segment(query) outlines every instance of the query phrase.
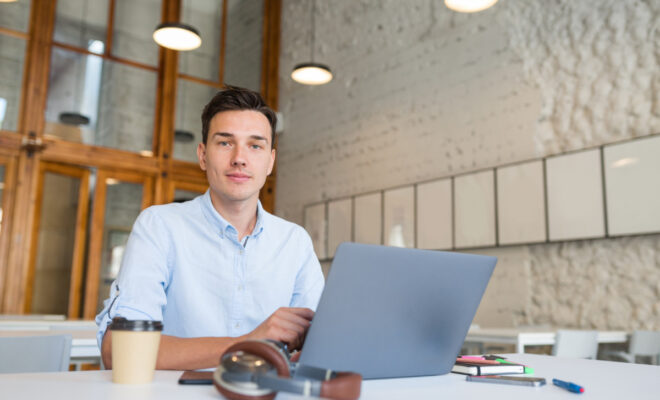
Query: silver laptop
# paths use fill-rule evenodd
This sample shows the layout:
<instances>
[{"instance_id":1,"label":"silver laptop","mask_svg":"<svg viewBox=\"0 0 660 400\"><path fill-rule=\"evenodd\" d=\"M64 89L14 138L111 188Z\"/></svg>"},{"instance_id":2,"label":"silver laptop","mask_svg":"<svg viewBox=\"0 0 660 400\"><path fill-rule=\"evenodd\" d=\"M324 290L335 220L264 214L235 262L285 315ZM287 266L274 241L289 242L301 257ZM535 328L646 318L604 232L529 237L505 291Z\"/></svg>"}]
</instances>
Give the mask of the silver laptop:
<instances>
[{"instance_id":1,"label":"silver laptop","mask_svg":"<svg viewBox=\"0 0 660 400\"><path fill-rule=\"evenodd\" d=\"M300 364L342 371L358 372L366 379L448 374L455 361L497 261L495 257L351 243L342 243L338 248L319 304L301 352Z\"/></svg>"}]
</instances>

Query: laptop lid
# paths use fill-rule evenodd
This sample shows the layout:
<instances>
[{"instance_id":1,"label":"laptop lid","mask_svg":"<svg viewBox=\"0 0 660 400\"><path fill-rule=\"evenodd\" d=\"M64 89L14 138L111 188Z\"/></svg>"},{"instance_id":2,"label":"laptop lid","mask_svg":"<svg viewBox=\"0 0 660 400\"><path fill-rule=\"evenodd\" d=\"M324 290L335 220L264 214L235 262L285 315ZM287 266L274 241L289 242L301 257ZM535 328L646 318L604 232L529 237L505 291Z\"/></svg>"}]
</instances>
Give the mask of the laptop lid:
<instances>
[{"instance_id":1,"label":"laptop lid","mask_svg":"<svg viewBox=\"0 0 660 400\"><path fill-rule=\"evenodd\" d=\"M453 366L496 263L495 257L351 243L342 243L338 248L314 318L301 352L300 364L342 371L358 372L366 379L447 374Z\"/></svg>"}]
</instances>

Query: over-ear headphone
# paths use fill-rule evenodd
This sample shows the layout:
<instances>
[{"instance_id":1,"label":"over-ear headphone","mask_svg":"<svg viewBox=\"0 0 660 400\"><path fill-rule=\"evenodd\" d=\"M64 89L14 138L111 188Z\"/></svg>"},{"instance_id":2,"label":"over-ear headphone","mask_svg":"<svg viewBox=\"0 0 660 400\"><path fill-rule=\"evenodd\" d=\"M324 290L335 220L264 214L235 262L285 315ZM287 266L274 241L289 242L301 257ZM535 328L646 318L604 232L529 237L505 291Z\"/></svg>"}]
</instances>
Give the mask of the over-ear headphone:
<instances>
[{"instance_id":1,"label":"over-ear headphone","mask_svg":"<svg viewBox=\"0 0 660 400\"><path fill-rule=\"evenodd\" d=\"M268 340L248 340L236 344L228 348L222 356L219 365L213 375L214 385L222 395L231 400L270 400L274 398L277 391L282 391L302 394L306 396L313 396L344 400L353 400L359 398L362 378L359 374L348 372L338 372L308 366L298 365L290 361L288 352L282 343Z\"/></svg>"}]
</instances>

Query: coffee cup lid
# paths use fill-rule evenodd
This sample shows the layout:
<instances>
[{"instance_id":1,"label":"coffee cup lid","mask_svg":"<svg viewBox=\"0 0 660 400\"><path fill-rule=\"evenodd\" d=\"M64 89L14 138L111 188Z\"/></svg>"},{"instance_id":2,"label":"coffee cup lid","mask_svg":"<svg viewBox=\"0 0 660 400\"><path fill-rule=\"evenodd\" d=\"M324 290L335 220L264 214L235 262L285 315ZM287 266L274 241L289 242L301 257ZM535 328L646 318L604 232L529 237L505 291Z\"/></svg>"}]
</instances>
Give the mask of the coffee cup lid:
<instances>
[{"instance_id":1,"label":"coffee cup lid","mask_svg":"<svg viewBox=\"0 0 660 400\"><path fill-rule=\"evenodd\" d=\"M128 320L123 317L114 317L109 327L110 330L133 331L163 331L163 325L161 321L143 320Z\"/></svg>"}]
</instances>

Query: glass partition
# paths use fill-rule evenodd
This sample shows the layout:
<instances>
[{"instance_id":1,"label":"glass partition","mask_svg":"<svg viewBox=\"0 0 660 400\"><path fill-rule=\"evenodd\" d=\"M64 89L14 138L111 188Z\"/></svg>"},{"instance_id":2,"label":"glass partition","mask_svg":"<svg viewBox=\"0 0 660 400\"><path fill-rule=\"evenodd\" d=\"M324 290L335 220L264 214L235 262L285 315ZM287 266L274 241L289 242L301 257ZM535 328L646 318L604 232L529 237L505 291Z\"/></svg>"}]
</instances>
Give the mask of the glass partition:
<instances>
[{"instance_id":1,"label":"glass partition","mask_svg":"<svg viewBox=\"0 0 660 400\"><path fill-rule=\"evenodd\" d=\"M113 38L111 53L115 56L149 65L156 66L158 62L158 46L152 37L155 28L161 21L161 0L116 0L114 17Z\"/></svg>"},{"instance_id":2,"label":"glass partition","mask_svg":"<svg viewBox=\"0 0 660 400\"><path fill-rule=\"evenodd\" d=\"M22 85L23 68L26 44L25 40L5 35L0 35L0 130L5 130L16 131L18 128L18 117Z\"/></svg>"},{"instance_id":3,"label":"glass partition","mask_svg":"<svg viewBox=\"0 0 660 400\"><path fill-rule=\"evenodd\" d=\"M174 193L174 198L173 202L177 202L179 203L191 200L197 197L202 194L203 194L203 192L199 192L193 191L188 190L176 189Z\"/></svg>"},{"instance_id":4,"label":"glass partition","mask_svg":"<svg viewBox=\"0 0 660 400\"><path fill-rule=\"evenodd\" d=\"M179 78L178 82L177 93L174 144L173 156L176 159L193 162L198 162L196 150L197 146L202 140L202 130L201 115L204 107L216 93L218 89Z\"/></svg>"},{"instance_id":5,"label":"glass partition","mask_svg":"<svg viewBox=\"0 0 660 400\"><path fill-rule=\"evenodd\" d=\"M105 214L103 232L103 243L97 309L101 310L104 299L108 298L111 284L117 277L126 243L134 222L141 211L143 190L143 184L123 182L108 177L106 184Z\"/></svg>"},{"instance_id":6,"label":"glass partition","mask_svg":"<svg viewBox=\"0 0 660 400\"><path fill-rule=\"evenodd\" d=\"M0 27L6 28L23 32L28 32L31 0L17 0L19 1L7 3L0 2Z\"/></svg>"},{"instance_id":7,"label":"glass partition","mask_svg":"<svg viewBox=\"0 0 660 400\"><path fill-rule=\"evenodd\" d=\"M57 2L55 26L53 36L54 41L67 44L88 50L99 54L103 54L106 38L108 14L108 0L58 0ZM100 45L96 44L92 46L93 42L100 42Z\"/></svg>"},{"instance_id":8,"label":"glass partition","mask_svg":"<svg viewBox=\"0 0 660 400\"><path fill-rule=\"evenodd\" d=\"M217 0L183 0L181 14L181 22L195 27L199 32L202 38L202 42L201 46L193 51L179 52L179 73L188 75L215 82L219 81L220 56L222 23L222 9L223 1Z\"/></svg>"},{"instance_id":9,"label":"glass partition","mask_svg":"<svg viewBox=\"0 0 660 400\"><path fill-rule=\"evenodd\" d=\"M224 83L248 88L256 91L260 91L263 24L263 0L246 1L238 0L228 0L224 77Z\"/></svg>"},{"instance_id":10,"label":"glass partition","mask_svg":"<svg viewBox=\"0 0 660 400\"><path fill-rule=\"evenodd\" d=\"M35 314L68 314L70 283L75 245L75 238L79 197L79 191L81 183L80 178L53 172L45 172L43 179L43 193L39 223L37 252L35 265L33 293L31 305L31 312Z\"/></svg>"},{"instance_id":11,"label":"glass partition","mask_svg":"<svg viewBox=\"0 0 660 400\"><path fill-rule=\"evenodd\" d=\"M46 133L71 141L137 152L151 150L154 125L154 117L157 77L155 72L106 60L102 57L53 48L52 55L46 115ZM93 42L102 47L103 42Z\"/></svg>"}]
</instances>

